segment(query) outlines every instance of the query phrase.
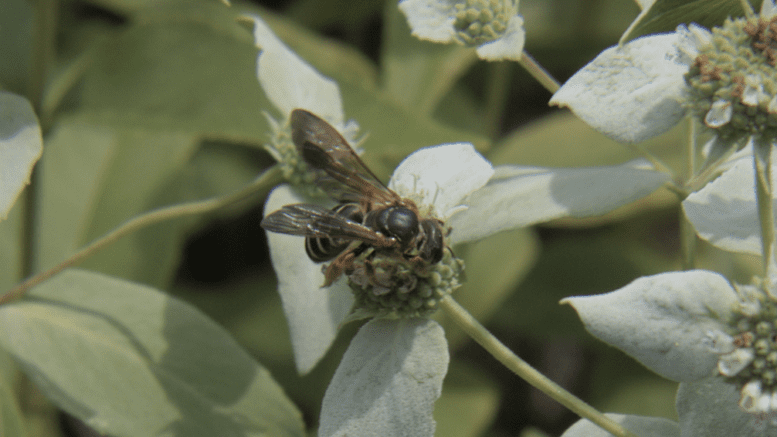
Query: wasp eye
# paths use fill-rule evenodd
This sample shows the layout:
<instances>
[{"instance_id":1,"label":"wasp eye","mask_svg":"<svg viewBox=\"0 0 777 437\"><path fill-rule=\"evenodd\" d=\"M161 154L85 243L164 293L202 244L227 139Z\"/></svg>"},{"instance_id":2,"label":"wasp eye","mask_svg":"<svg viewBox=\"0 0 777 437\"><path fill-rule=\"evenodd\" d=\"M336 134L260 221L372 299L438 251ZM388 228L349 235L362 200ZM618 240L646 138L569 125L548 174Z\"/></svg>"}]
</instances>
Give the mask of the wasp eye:
<instances>
[{"instance_id":1,"label":"wasp eye","mask_svg":"<svg viewBox=\"0 0 777 437\"><path fill-rule=\"evenodd\" d=\"M387 235L395 238L403 245L407 244L419 233L419 223L417 215L410 209L403 207L392 207L381 211L377 219L380 230Z\"/></svg>"}]
</instances>

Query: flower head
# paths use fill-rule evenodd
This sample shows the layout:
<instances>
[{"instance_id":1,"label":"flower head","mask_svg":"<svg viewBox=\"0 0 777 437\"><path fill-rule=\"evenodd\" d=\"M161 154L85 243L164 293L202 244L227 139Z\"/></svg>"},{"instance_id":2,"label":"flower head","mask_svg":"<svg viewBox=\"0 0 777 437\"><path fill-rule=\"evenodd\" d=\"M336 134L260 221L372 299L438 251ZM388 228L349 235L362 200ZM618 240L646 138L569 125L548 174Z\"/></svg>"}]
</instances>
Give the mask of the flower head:
<instances>
[{"instance_id":1,"label":"flower head","mask_svg":"<svg viewBox=\"0 0 777 437\"><path fill-rule=\"evenodd\" d=\"M517 0L400 0L399 9L405 14L412 30L412 34L418 38L442 43L455 42L471 47L477 47L477 53L480 58L488 60L500 60L504 59L519 60L522 54L525 37L522 18L518 13Z\"/></svg>"},{"instance_id":2,"label":"flower head","mask_svg":"<svg viewBox=\"0 0 777 437\"><path fill-rule=\"evenodd\" d=\"M696 25L680 26L672 33L647 36L606 50L572 77L551 99L551 104L568 107L593 128L621 142L636 143L666 132L688 114L697 119L701 128L698 137L704 139L701 151L707 161L689 185L690 194L683 202L684 211L700 236L723 249L758 254L762 253L759 217L753 186L753 153L777 146L777 39L777 9L772 0L764 0L759 16L729 19L720 27L708 30ZM729 159L729 155L736 151L742 152Z\"/></svg>"},{"instance_id":3,"label":"flower head","mask_svg":"<svg viewBox=\"0 0 777 437\"><path fill-rule=\"evenodd\" d=\"M738 435L759 435L767 425L777 429L777 383L777 304L773 297L774 281L743 286L730 284L726 279L715 273L699 270L662 274L638 279L623 288L604 295L573 297L561 301L571 304L579 314L589 332L604 341L621 349L664 377L682 382L678 400L681 428L697 429L701 436L711 424L705 422L699 408L681 409L680 404L695 396L708 404L727 402L729 407L717 408L732 432Z\"/></svg>"},{"instance_id":4,"label":"flower head","mask_svg":"<svg viewBox=\"0 0 777 437\"><path fill-rule=\"evenodd\" d=\"M714 137L713 145L720 147L735 145L741 149L752 135L774 137L774 127L777 123L777 82L775 78L775 55L772 41L777 35L772 29L777 21L773 0L765 0L759 16L726 20L724 25L711 31L697 25L679 26L674 33L651 35L606 50L572 77L551 99L551 104L568 107L591 126L616 140L629 143L639 142L665 132L688 113L700 119Z\"/></svg>"},{"instance_id":5,"label":"flower head","mask_svg":"<svg viewBox=\"0 0 777 437\"><path fill-rule=\"evenodd\" d=\"M436 308L437 302L458 287L463 264L450 250L443 250L449 242L440 228L442 259L431 264L416 252L422 245L410 247L408 252L386 251L356 242L361 248L352 252L353 258L341 277L328 287L320 287L325 281L325 274L320 265L311 261L301 237L269 233L268 238L272 258L282 293L290 296L283 299L293 337L308 339L305 344L295 343L298 369L303 372L312 368L331 344L333 331L345 320L364 317L379 317L363 326L352 341L324 398L321 416L321 435L363 435L367 432L378 435L432 435L435 429L430 409L440 393L442 378L447 371L447 346L441 327L426 317ZM492 166L467 143L456 143L421 149L404 160L394 172L388 187L417 208L419 223L444 224L453 214L465 214L463 202L469 194L486 184L493 174ZM268 212L301 199L283 185L272 192L264 210ZM397 405L395 399L404 399L403 405ZM387 419L386 410L393 411Z\"/></svg>"}]
</instances>

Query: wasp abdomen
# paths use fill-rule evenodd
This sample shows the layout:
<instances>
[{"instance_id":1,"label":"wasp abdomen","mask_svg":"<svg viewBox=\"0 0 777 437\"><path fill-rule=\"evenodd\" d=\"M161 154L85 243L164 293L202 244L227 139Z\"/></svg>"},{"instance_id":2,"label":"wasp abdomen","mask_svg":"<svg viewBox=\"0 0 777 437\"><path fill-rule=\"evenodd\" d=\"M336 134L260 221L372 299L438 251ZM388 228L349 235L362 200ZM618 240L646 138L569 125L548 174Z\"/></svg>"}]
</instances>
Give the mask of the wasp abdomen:
<instances>
[{"instance_id":1,"label":"wasp abdomen","mask_svg":"<svg viewBox=\"0 0 777 437\"><path fill-rule=\"evenodd\" d=\"M315 262L323 262L333 259L346 249L351 240L334 237L306 237L305 242L305 246L306 252L311 260ZM336 213L356 223L362 224L364 217L359 205L354 203L343 203L331 209Z\"/></svg>"}]
</instances>

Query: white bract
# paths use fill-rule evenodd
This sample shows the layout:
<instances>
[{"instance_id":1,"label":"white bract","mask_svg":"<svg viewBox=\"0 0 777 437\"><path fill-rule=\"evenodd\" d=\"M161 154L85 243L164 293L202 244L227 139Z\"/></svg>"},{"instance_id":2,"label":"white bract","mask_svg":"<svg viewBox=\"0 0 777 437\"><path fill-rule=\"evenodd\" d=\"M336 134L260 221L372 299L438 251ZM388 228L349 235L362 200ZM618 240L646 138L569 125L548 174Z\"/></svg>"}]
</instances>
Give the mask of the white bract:
<instances>
[{"instance_id":1,"label":"white bract","mask_svg":"<svg viewBox=\"0 0 777 437\"><path fill-rule=\"evenodd\" d=\"M290 136L289 121L292 110L299 108L306 109L325 119L348 138L352 138L356 130L355 123L346 123L339 89L336 82L320 74L278 39L263 20L256 16L251 16L254 26L255 44L261 49L257 61L257 72L259 83L270 100L282 115L282 121L276 121L267 113L268 119L274 132L270 143L266 148L279 163L284 174L294 187L285 184L278 187L265 206L265 211L271 212L286 204L310 202L310 194L316 194L306 167L298 156ZM271 251L273 265L278 272L292 272L291 276L279 276L278 288L289 327L297 370L301 373L309 372L326 352L336 336L338 326L346 315L353 301L352 294L344 283L333 284L326 293L309 293L310 289L317 289L322 282L317 273L319 267L309 260L303 249L302 253L277 250ZM283 234L267 233L271 247L280 247L290 240L297 243L298 239Z\"/></svg>"},{"instance_id":2,"label":"white bract","mask_svg":"<svg viewBox=\"0 0 777 437\"><path fill-rule=\"evenodd\" d=\"M469 46L476 47L476 52L481 59L493 61L500 60L520 60L525 40L522 17L518 13L518 0L400 0L399 7L406 17L411 28L412 34L420 39L443 43L457 42Z\"/></svg>"},{"instance_id":3,"label":"white bract","mask_svg":"<svg viewBox=\"0 0 777 437\"><path fill-rule=\"evenodd\" d=\"M35 164L41 155L43 146L41 130L33 109L29 102L22 97L11 93L0 91L0 160L1 164L0 173L0 219L5 219L12 206L23 189L30 181L30 175Z\"/></svg>"},{"instance_id":4,"label":"white bract","mask_svg":"<svg viewBox=\"0 0 777 437\"><path fill-rule=\"evenodd\" d=\"M761 15L750 18L730 19L711 32L697 25L680 26L672 33L647 36L606 50L572 77L551 99L551 104L568 107L585 122L606 135L624 143L637 143L665 132L689 114L697 119L706 142L701 149L709 167L701 167L710 174L701 184L722 173L718 180L700 187L694 181L693 192L683 202L684 212L701 237L724 249L757 254L761 254L761 241L754 189L753 156L745 152L774 147L777 134L777 77L770 53L775 37L758 22L767 23L775 19L777 9L772 0L762 2ZM720 159L735 150L743 150L734 160L720 164Z\"/></svg>"},{"instance_id":5,"label":"white bract","mask_svg":"<svg viewBox=\"0 0 777 437\"><path fill-rule=\"evenodd\" d=\"M345 120L339 88L335 81L322 75L287 47L281 40L277 38L266 23L257 16L248 16L254 23L254 37L256 46L261 50L257 59L257 74L259 82L266 95L281 113L285 120L289 118L292 111L298 108L305 109L321 117L342 132L345 127Z\"/></svg>"},{"instance_id":6,"label":"white bract","mask_svg":"<svg viewBox=\"0 0 777 437\"><path fill-rule=\"evenodd\" d=\"M773 377L777 364L777 350L771 341L777 333L774 317L777 307L763 290L774 285L733 286L721 275L708 271L696 270L643 277L620 289L603 295L573 297L561 301L574 306L589 333L624 351L661 376L681 382L678 398L678 410L682 435L695 436L720 435L760 436L768 426L771 432L777 431L777 401L777 386Z\"/></svg>"}]
</instances>

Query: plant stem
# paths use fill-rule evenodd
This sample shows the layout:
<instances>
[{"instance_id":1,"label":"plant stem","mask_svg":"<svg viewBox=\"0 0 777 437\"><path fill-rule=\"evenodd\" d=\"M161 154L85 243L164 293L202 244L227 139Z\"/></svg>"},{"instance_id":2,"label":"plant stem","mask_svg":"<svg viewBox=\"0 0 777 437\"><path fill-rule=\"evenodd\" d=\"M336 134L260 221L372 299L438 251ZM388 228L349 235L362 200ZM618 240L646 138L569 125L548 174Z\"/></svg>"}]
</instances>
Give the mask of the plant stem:
<instances>
[{"instance_id":1,"label":"plant stem","mask_svg":"<svg viewBox=\"0 0 777 437\"><path fill-rule=\"evenodd\" d=\"M41 107L49 72L55 61L57 26L59 11L59 0L35 0L33 5L31 62L27 85L27 96L40 119ZM22 244L20 256L21 262L21 271L23 276L31 274L33 267L35 240L36 236L34 231L35 215L37 211L37 189L38 171L35 167L30 176L30 185L24 190L23 195L24 216L21 231L21 237ZM48 126L40 120L42 133L46 133Z\"/></svg>"},{"instance_id":2,"label":"plant stem","mask_svg":"<svg viewBox=\"0 0 777 437\"><path fill-rule=\"evenodd\" d=\"M761 230L761 237L763 261L763 272L764 278L768 278L773 260L775 234L772 192L772 151L773 147L769 141L763 141L755 140L753 146L753 154L755 173L756 197L758 214Z\"/></svg>"},{"instance_id":3,"label":"plant stem","mask_svg":"<svg viewBox=\"0 0 777 437\"><path fill-rule=\"evenodd\" d=\"M552 94L556 92L560 88L560 84L539 64L525 51L524 51L519 62L523 68Z\"/></svg>"},{"instance_id":4,"label":"plant stem","mask_svg":"<svg viewBox=\"0 0 777 437\"><path fill-rule=\"evenodd\" d=\"M696 233L694 228L685 216L681 207L680 212L680 239L683 269L688 270L693 269L695 265L696 245ZM696 139L696 125L695 118L691 117L686 117L689 128L686 153L686 167L685 181L691 181L695 177L696 171L696 158L697 154Z\"/></svg>"},{"instance_id":5,"label":"plant stem","mask_svg":"<svg viewBox=\"0 0 777 437\"><path fill-rule=\"evenodd\" d=\"M618 437L634 437L636 436L572 394L567 391L532 367L516 355L503 344L452 298L448 296L441 301L441 307L467 334L510 370L533 386L582 417L587 419L608 432Z\"/></svg>"},{"instance_id":6,"label":"plant stem","mask_svg":"<svg viewBox=\"0 0 777 437\"><path fill-rule=\"evenodd\" d=\"M485 129L488 136L493 139L498 137L504 110L507 102L510 85L510 75L512 64L508 62L489 63L489 79L486 86L486 97L485 120L487 125Z\"/></svg>"},{"instance_id":7,"label":"plant stem","mask_svg":"<svg viewBox=\"0 0 777 437\"><path fill-rule=\"evenodd\" d=\"M215 198L161 208L131 219L121 225L101 238L86 246L70 257L51 269L40 273L19 284L0 297L0 305L13 301L22 297L26 291L57 274L66 268L73 266L124 236L148 226L165 221L180 217L204 213L216 210L254 195L259 191L273 186L282 181L280 168L276 165L268 169L256 178L253 182L237 192L221 198Z\"/></svg>"}]
</instances>

